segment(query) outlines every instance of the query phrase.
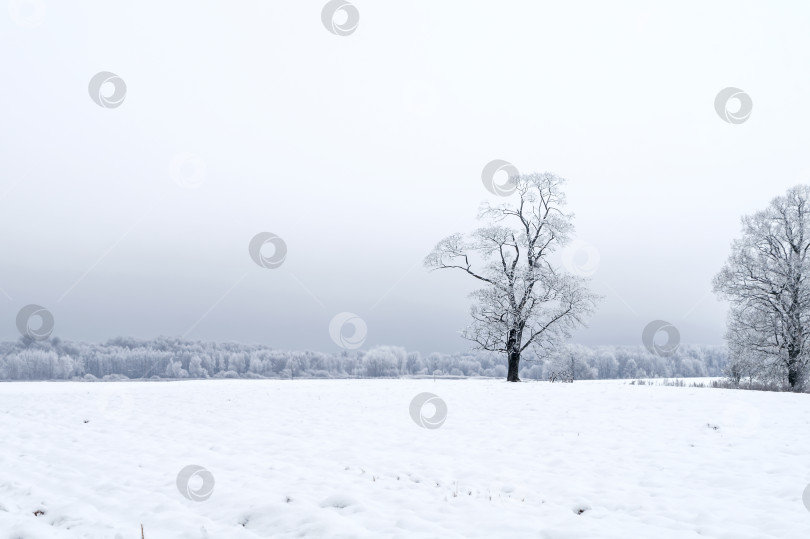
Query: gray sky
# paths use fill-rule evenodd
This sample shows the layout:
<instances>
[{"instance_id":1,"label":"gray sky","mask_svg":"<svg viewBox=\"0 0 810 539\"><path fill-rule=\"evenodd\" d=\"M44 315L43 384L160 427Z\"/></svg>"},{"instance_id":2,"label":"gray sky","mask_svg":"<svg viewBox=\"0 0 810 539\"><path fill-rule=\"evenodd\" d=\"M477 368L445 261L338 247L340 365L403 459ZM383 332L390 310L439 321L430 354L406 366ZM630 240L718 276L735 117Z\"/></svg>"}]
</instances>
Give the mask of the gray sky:
<instances>
[{"instance_id":1,"label":"gray sky","mask_svg":"<svg viewBox=\"0 0 810 539\"><path fill-rule=\"evenodd\" d=\"M742 215L761 208L791 185L809 181L810 5L805 2L672 2L667 6L645 2L356 2L360 24L351 36L332 35L321 22L322 0L245 2L44 2L42 11L19 10L16 0L0 16L0 195L2 340L18 338L13 319L21 307L32 302L49 308L57 323L53 334L68 339L103 340L115 336L186 335L190 338L260 342L283 348L337 349L326 328L334 315L348 310L362 317L369 327L366 345L397 344L424 351L468 349L456 332L466 324L472 282L450 272L426 272L420 262L442 236L474 228L479 203L496 199L481 185L481 168L492 159L507 159L523 172L549 171L568 178L569 209L577 214L577 237L598 249L599 263L592 287L606 299L576 341L591 344L640 344L643 326L662 318L678 326L683 343L722 343L726 307L710 294L711 279L725 259ZM289 254L279 269L261 269L248 255L248 242L260 231L274 232L286 242ZM744 90L753 100L752 114L742 125L723 122L713 107L716 94L730 85ZM127 85L125 101L117 108L99 107L88 95L89 80L100 71L116 73ZM183 187L172 171L196 170L185 162L205 164L200 186Z\"/></svg>"}]
</instances>

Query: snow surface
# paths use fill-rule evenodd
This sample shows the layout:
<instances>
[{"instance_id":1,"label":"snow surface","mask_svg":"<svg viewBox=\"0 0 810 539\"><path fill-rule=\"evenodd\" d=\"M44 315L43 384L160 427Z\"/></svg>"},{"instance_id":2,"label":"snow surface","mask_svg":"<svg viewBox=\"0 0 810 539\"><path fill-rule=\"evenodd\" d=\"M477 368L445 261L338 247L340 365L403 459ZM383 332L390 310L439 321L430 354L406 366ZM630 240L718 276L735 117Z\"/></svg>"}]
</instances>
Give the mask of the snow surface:
<instances>
[{"instance_id":1,"label":"snow surface","mask_svg":"<svg viewBox=\"0 0 810 539\"><path fill-rule=\"evenodd\" d=\"M810 538L810 513L801 500L810 479L810 395L582 382L571 384L532 383L513 384L492 380L240 380L96 383L17 382L0 384L0 539L139 538L142 522L146 539L291 537L512 538ZM410 401L421 392L433 392L447 403L447 419L438 429L420 428L409 416ZM179 494L177 475L187 465L203 466L216 482L209 499L195 502Z\"/></svg>"}]
</instances>

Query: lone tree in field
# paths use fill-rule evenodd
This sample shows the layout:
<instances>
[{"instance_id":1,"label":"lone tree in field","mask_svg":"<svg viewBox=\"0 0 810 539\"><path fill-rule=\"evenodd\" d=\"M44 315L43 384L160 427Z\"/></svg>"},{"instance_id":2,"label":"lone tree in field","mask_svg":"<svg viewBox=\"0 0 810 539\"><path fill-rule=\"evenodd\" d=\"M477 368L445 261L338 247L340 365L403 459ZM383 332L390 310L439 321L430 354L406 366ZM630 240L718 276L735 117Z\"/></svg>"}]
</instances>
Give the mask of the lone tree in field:
<instances>
[{"instance_id":1,"label":"lone tree in field","mask_svg":"<svg viewBox=\"0 0 810 539\"><path fill-rule=\"evenodd\" d=\"M598 297L587 290L587 279L569 274L551 264L550 255L567 242L573 230L572 215L564 212L565 198L561 188L565 180L550 173L511 176L515 191L506 203L495 206L483 204L478 218L487 224L468 235L458 233L443 239L425 259L425 265L432 269L451 269L463 272L482 283L484 287L473 292L472 321L462 334L480 349L506 353L508 360L507 381L518 382L521 354L531 346L540 351L546 350L570 336L571 331L584 323L584 317L592 312Z\"/></svg>"},{"instance_id":2,"label":"lone tree in field","mask_svg":"<svg viewBox=\"0 0 810 539\"><path fill-rule=\"evenodd\" d=\"M731 357L730 362L739 361L747 370L756 366L771 377L786 381L793 390L802 387L808 364L808 339L810 335L810 260L810 186L796 186L780 197L775 198L765 210L743 218L742 238L733 241L731 256L714 280L714 290L731 304L726 338L731 352L739 357Z\"/></svg>"}]
</instances>

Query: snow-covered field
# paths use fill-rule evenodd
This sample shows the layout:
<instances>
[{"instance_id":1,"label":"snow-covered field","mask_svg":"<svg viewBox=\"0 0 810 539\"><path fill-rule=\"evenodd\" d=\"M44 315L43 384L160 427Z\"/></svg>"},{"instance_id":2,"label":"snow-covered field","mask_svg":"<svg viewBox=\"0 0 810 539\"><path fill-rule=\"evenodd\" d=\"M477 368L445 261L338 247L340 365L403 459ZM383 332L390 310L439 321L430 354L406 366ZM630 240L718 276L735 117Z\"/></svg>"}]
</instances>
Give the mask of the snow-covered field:
<instances>
[{"instance_id":1,"label":"snow-covered field","mask_svg":"<svg viewBox=\"0 0 810 539\"><path fill-rule=\"evenodd\" d=\"M810 538L810 512L803 506L802 493L810 481L810 395L578 382L573 384L513 383L491 380L331 380L316 381L218 380L153 383L0 383L0 539L139 538L142 523L145 539L291 537L512 538L791 538ZM433 392L447 404L447 420L438 428L420 428L408 413L412 398L423 392ZM207 469L192 478L187 496L209 497L202 501L187 500L178 489L178 473L190 464Z\"/></svg>"}]
</instances>

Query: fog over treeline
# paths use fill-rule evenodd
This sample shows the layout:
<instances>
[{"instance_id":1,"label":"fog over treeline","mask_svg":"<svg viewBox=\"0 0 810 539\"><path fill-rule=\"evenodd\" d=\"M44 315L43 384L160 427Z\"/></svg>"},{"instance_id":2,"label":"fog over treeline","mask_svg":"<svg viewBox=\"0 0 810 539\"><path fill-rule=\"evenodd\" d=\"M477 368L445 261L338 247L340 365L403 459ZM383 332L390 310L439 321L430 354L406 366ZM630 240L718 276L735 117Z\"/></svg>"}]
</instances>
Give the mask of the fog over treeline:
<instances>
[{"instance_id":1,"label":"fog over treeline","mask_svg":"<svg viewBox=\"0 0 810 539\"><path fill-rule=\"evenodd\" d=\"M57 338L40 341L22 339L0 344L0 380L94 379L147 378L307 378L393 377L421 375L504 377L507 369L506 358L503 354L479 351L423 354L396 346L379 346L366 350L345 350L330 352L278 350L262 345L189 341L171 337L161 337L151 340L116 338L104 343L65 342ZM681 345L672 356L659 356L640 346L600 346L568 345L552 357L529 359L521 366L520 377L526 379L547 379L550 373L573 368L575 379L721 376L727 360L727 352L724 346Z\"/></svg>"}]
</instances>

